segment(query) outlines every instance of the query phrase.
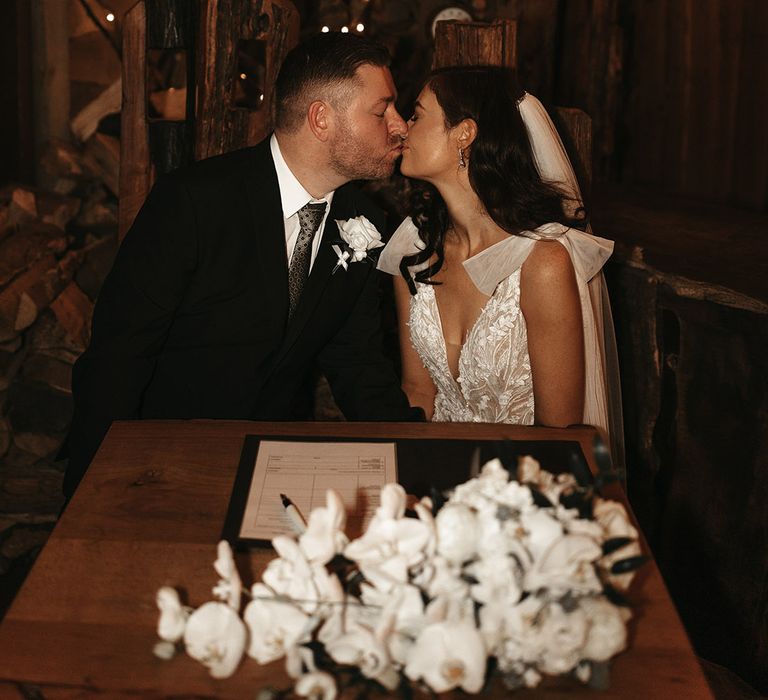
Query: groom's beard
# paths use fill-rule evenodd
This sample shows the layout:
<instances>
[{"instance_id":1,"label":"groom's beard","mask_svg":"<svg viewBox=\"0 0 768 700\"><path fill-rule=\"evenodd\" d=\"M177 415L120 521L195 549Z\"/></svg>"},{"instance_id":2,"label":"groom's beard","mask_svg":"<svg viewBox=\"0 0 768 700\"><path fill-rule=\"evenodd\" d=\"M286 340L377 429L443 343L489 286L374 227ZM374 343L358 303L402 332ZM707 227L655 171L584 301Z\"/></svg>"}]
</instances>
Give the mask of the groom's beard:
<instances>
[{"instance_id":1,"label":"groom's beard","mask_svg":"<svg viewBox=\"0 0 768 700\"><path fill-rule=\"evenodd\" d=\"M350 180L387 178L393 173L396 160L399 154L393 153L393 150L402 144L402 138L396 134L390 135L386 149L383 153L364 139L354 134L347 120L343 119L339 123L338 134L330 145L330 166L337 173Z\"/></svg>"}]
</instances>

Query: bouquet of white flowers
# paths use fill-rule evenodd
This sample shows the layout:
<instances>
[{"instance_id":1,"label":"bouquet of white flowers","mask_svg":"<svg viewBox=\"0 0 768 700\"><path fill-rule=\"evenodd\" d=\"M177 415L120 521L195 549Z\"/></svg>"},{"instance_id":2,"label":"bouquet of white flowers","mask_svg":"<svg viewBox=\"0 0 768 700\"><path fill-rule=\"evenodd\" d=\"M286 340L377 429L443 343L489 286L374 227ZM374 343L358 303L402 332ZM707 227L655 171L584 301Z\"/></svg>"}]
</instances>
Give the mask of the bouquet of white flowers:
<instances>
[{"instance_id":1,"label":"bouquet of white flowers","mask_svg":"<svg viewBox=\"0 0 768 700\"><path fill-rule=\"evenodd\" d=\"M392 692L408 681L425 683L435 693L457 688L478 694L491 673L499 673L508 688L537 686L543 674L572 674L584 682L604 677L606 661L626 647L626 622L630 614L617 592L626 588L642 560L636 532L621 504L606 500L579 486L572 474L553 475L528 456L520 461L516 482L498 460L487 462L479 476L457 486L435 514L432 501L423 498L408 515L404 489L395 483L382 488L379 508L362 536L350 541L344 533L345 511L337 493L328 490L326 506L310 513L306 532L296 538L279 536L272 541L278 557L269 563L240 617L242 587L228 543L220 541L215 569L221 579L212 591L216 599L193 610L182 605L175 590L164 586L157 594L160 617L155 654L169 658L182 640L188 654L204 663L216 678L232 675L244 653L264 664L284 657L298 696L334 699L339 679L375 683Z\"/></svg>"}]
</instances>

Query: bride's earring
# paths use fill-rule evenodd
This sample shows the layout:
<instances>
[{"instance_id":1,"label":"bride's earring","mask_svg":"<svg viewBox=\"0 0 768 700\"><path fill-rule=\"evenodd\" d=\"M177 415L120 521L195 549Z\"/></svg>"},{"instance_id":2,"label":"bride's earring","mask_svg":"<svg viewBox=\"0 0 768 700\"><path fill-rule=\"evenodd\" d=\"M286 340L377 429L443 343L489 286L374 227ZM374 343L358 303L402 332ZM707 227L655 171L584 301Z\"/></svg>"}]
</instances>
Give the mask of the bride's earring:
<instances>
[{"instance_id":1,"label":"bride's earring","mask_svg":"<svg viewBox=\"0 0 768 700\"><path fill-rule=\"evenodd\" d=\"M460 146L458 150L459 154L459 161L458 165L459 169L465 169L467 164L464 155L463 149Z\"/></svg>"}]
</instances>

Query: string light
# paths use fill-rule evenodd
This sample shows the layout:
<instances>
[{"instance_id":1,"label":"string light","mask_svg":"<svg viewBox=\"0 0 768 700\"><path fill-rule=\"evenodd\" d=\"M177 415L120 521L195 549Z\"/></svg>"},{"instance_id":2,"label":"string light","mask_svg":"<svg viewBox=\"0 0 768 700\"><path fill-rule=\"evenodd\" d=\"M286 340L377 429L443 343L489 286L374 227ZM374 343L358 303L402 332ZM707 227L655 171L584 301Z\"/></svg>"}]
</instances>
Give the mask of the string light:
<instances>
[{"instance_id":1,"label":"string light","mask_svg":"<svg viewBox=\"0 0 768 700\"><path fill-rule=\"evenodd\" d=\"M240 77L241 80L245 80L247 77L248 76L244 73L241 73L239 77Z\"/></svg>"},{"instance_id":2,"label":"string light","mask_svg":"<svg viewBox=\"0 0 768 700\"><path fill-rule=\"evenodd\" d=\"M109 12L106 16L106 20L111 23L115 21L115 15L111 12Z\"/></svg>"},{"instance_id":3,"label":"string light","mask_svg":"<svg viewBox=\"0 0 768 700\"><path fill-rule=\"evenodd\" d=\"M365 28L364 24L362 23L358 23L356 26L357 31L359 32L363 32Z\"/></svg>"},{"instance_id":4,"label":"string light","mask_svg":"<svg viewBox=\"0 0 768 700\"><path fill-rule=\"evenodd\" d=\"M321 30L322 33L328 33L330 30L330 28L326 25L324 25Z\"/></svg>"},{"instance_id":5,"label":"string light","mask_svg":"<svg viewBox=\"0 0 768 700\"><path fill-rule=\"evenodd\" d=\"M349 32L349 28L346 26L342 26L341 28L341 32L343 33L347 33Z\"/></svg>"}]
</instances>

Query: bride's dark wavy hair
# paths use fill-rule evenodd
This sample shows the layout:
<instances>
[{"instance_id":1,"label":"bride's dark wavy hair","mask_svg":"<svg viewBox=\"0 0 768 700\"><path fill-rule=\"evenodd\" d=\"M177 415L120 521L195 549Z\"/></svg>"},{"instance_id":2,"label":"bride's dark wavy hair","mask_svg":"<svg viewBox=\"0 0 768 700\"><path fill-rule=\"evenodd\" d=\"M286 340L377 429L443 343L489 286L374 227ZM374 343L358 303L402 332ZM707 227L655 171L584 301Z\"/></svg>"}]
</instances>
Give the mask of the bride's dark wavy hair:
<instances>
[{"instance_id":1,"label":"bride's dark wavy hair","mask_svg":"<svg viewBox=\"0 0 768 700\"><path fill-rule=\"evenodd\" d=\"M543 182L537 170L526 128L518 109L518 103L525 94L510 69L491 66L437 68L427 79L427 86L431 89L444 113L446 128L452 128L465 119L473 119L477 125L477 134L468 151L468 172L470 184L494 222L512 236L550 222L558 222L568 226L584 226L584 212L581 206L576 211L576 219L565 214L564 203L573 198L551 183ZM411 214L425 248L417 253L403 258L399 268L412 294L416 293L415 281L436 285L431 279L441 268L444 260L444 242L449 223L448 209L437 188L426 182L414 183L411 201ZM435 253L436 261L412 277L407 267L428 261Z\"/></svg>"}]
</instances>

